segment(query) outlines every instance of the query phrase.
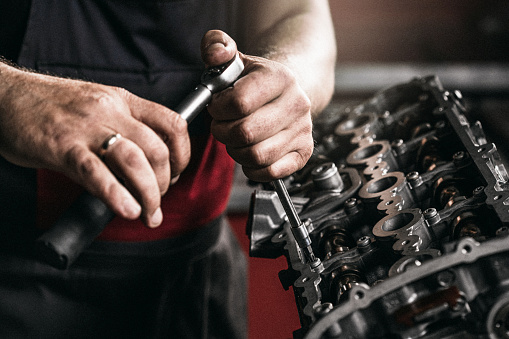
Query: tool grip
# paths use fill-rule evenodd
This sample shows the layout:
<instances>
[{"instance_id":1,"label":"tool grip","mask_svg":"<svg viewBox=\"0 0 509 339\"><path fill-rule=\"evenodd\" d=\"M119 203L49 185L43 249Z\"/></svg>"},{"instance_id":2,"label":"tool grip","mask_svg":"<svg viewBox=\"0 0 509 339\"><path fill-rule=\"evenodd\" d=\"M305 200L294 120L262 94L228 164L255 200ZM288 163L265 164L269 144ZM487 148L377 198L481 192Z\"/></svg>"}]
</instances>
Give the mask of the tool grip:
<instances>
[{"instance_id":1,"label":"tool grip","mask_svg":"<svg viewBox=\"0 0 509 339\"><path fill-rule=\"evenodd\" d=\"M85 191L64 213L51 228L41 235L36 241L36 250L38 255L46 262L54 267L61 269L66 269L74 262L84 249L88 247L93 241L102 231L107 224L113 219L115 215L102 201Z\"/></svg>"}]
</instances>

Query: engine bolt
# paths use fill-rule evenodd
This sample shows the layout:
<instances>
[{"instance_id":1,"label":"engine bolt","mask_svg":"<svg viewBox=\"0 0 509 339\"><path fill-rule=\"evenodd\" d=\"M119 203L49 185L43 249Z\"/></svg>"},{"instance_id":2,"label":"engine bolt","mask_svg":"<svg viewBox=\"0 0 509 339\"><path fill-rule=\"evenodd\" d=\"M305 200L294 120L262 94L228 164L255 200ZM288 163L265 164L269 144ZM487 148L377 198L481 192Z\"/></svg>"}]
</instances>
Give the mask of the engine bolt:
<instances>
[{"instance_id":1,"label":"engine bolt","mask_svg":"<svg viewBox=\"0 0 509 339\"><path fill-rule=\"evenodd\" d=\"M370 245L371 243L371 238L368 236L363 236L358 239L357 244L358 247L366 247Z\"/></svg>"},{"instance_id":2,"label":"engine bolt","mask_svg":"<svg viewBox=\"0 0 509 339\"><path fill-rule=\"evenodd\" d=\"M318 166L313 169L311 173L313 182L317 189L322 190L343 190L344 184L336 166L333 162L328 162Z\"/></svg>"},{"instance_id":3,"label":"engine bolt","mask_svg":"<svg viewBox=\"0 0 509 339\"><path fill-rule=\"evenodd\" d=\"M438 223L441 220L440 215L436 209L434 208L427 208L423 213L424 218L425 218L429 225L434 225Z\"/></svg>"},{"instance_id":4,"label":"engine bolt","mask_svg":"<svg viewBox=\"0 0 509 339\"><path fill-rule=\"evenodd\" d=\"M475 188L473 192L474 195L476 196L480 195L484 193L484 186L480 186L476 188Z\"/></svg>"},{"instance_id":5,"label":"engine bolt","mask_svg":"<svg viewBox=\"0 0 509 339\"><path fill-rule=\"evenodd\" d=\"M411 171L413 172L408 173L406 177L407 180L412 187L413 188L420 186L423 182L422 178L419 173L420 172L415 171Z\"/></svg>"},{"instance_id":6,"label":"engine bolt","mask_svg":"<svg viewBox=\"0 0 509 339\"><path fill-rule=\"evenodd\" d=\"M360 202L355 198L349 198L345 203L345 212L350 215L354 214L359 212L360 208L359 209L359 204Z\"/></svg>"},{"instance_id":7,"label":"engine bolt","mask_svg":"<svg viewBox=\"0 0 509 339\"><path fill-rule=\"evenodd\" d=\"M467 153L466 153L463 151L459 151L455 153L452 158L453 158L453 163L457 166L465 165L468 159Z\"/></svg>"},{"instance_id":8,"label":"engine bolt","mask_svg":"<svg viewBox=\"0 0 509 339\"><path fill-rule=\"evenodd\" d=\"M345 206L348 208L352 208L356 206L357 204L357 199L355 198L350 198L345 202Z\"/></svg>"},{"instance_id":9,"label":"engine bolt","mask_svg":"<svg viewBox=\"0 0 509 339\"><path fill-rule=\"evenodd\" d=\"M368 252L371 250L372 246L372 239L368 236L361 236L357 241L357 248L359 252L364 253Z\"/></svg>"},{"instance_id":10,"label":"engine bolt","mask_svg":"<svg viewBox=\"0 0 509 339\"><path fill-rule=\"evenodd\" d=\"M437 281L441 287L448 287L452 285L453 284L455 280L455 276L453 272L449 271L443 271L437 274Z\"/></svg>"},{"instance_id":11,"label":"engine bolt","mask_svg":"<svg viewBox=\"0 0 509 339\"><path fill-rule=\"evenodd\" d=\"M430 219L434 217L438 214L437 210L434 208L429 208L424 211L424 216L426 219Z\"/></svg>"}]
</instances>

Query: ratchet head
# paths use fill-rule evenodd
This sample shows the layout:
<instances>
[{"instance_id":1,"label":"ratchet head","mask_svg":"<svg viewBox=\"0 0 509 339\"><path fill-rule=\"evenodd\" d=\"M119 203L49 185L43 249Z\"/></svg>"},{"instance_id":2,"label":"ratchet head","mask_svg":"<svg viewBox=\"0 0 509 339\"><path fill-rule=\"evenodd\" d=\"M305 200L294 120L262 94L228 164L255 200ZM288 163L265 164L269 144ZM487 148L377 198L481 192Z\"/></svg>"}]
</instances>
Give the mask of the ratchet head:
<instances>
[{"instance_id":1,"label":"ratchet head","mask_svg":"<svg viewBox=\"0 0 509 339\"><path fill-rule=\"evenodd\" d=\"M233 84L239 77L244 69L244 65L238 53L236 53L235 57L226 63L221 65L208 68L202 75L201 80L202 85L206 86L212 93L216 93L225 89Z\"/></svg>"},{"instance_id":2,"label":"ratchet head","mask_svg":"<svg viewBox=\"0 0 509 339\"><path fill-rule=\"evenodd\" d=\"M174 110L178 113L189 123L206 107L211 100L213 94L221 91L232 85L242 73L244 65L237 52L235 57L226 63L221 65L208 68L202 75L201 82Z\"/></svg>"}]
</instances>

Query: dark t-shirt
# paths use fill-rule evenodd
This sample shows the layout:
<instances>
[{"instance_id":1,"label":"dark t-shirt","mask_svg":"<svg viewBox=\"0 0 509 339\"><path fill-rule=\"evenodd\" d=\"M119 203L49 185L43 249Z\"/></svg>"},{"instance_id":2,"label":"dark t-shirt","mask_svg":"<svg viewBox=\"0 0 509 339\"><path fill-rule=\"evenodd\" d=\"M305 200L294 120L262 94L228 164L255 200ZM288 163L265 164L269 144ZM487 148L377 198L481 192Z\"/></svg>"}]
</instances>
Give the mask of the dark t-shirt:
<instances>
[{"instance_id":1,"label":"dark t-shirt","mask_svg":"<svg viewBox=\"0 0 509 339\"><path fill-rule=\"evenodd\" d=\"M2 0L0 3L0 55L6 59L15 62L19 54L19 53L25 32L30 8L31 0Z\"/></svg>"}]
</instances>

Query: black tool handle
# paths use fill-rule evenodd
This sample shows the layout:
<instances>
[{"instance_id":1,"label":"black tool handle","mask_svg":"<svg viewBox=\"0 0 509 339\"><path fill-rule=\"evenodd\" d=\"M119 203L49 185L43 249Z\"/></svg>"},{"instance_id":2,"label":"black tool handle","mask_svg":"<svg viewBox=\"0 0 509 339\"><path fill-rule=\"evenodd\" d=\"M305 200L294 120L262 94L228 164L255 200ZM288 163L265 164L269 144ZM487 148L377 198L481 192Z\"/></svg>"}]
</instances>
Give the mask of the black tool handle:
<instances>
[{"instance_id":1,"label":"black tool handle","mask_svg":"<svg viewBox=\"0 0 509 339\"><path fill-rule=\"evenodd\" d=\"M66 269L74 262L84 249L88 247L110 221L114 218L115 214L99 199L89 194L88 192L83 192L78 198L64 213L51 228L40 236L36 241L36 250L41 259L53 266L60 269Z\"/></svg>"}]
</instances>

